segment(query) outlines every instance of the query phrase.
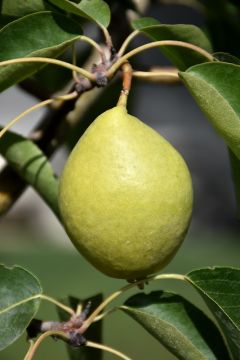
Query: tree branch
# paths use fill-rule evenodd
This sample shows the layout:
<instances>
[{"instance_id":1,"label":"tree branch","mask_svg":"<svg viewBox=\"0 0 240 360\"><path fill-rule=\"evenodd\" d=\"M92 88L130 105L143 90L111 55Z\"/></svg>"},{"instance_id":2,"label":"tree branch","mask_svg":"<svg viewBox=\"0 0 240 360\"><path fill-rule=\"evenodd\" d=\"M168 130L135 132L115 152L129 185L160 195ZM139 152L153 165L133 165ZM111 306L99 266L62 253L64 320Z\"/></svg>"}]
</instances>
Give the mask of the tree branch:
<instances>
[{"instance_id":1,"label":"tree branch","mask_svg":"<svg viewBox=\"0 0 240 360\"><path fill-rule=\"evenodd\" d=\"M30 137L39 147L45 154L48 158L52 155L63 140L63 127L66 137L72 126L66 122L66 115L74 108L75 100L71 100L61 104L61 106L57 109L48 109L47 114L45 115L40 123L33 132ZM7 213L25 190L27 185L16 172L13 171L9 165L6 165L0 173L0 216L1 216Z\"/></svg>"}]
</instances>

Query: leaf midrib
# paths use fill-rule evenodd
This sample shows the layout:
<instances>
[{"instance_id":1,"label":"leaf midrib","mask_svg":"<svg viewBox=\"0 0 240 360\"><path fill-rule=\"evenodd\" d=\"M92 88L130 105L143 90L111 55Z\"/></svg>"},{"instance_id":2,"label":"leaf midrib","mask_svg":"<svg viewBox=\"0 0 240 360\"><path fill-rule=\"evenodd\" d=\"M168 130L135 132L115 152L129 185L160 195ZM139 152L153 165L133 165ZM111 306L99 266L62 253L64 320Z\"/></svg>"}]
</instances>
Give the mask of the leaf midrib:
<instances>
[{"instance_id":1,"label":"leaf midrib","mask_svg":"<svg viewBox=\"0 0 240 360\"><path fill-rule=\"evenodd\" d=\"M202 360L207 360L207 359L191 341L187 338L185 334L184 334L180 331L179 330L175 325L171 323L166 321L167 320L160 319L161 322L169 326L170 326L175 329L175 331L183 337L186 342L193 346L197 353L201 356ZM152 319L154 319L157 318L150 313L147 313L147 317L148 316ZM119 308L130 310L131 312L131 308L123 305ZM135 311L140 314L144 313L140 310L138 310L134 308L134 312ZM210 351L212 350L210 349L209 349ZM200 358L199 360L201 360Z\"/></svg>"},{"instance_id":2,"label":"leaf midrib","mask_svg":"<svg viewBox=\"0 0 240 360\"><path fill-rule=\"evenodd\" d=\"M13 309L26 303L32 300L39 299L40 299L41 295L42 294L39 294L32 296L24 299L7 307L2 310L0 310L0 316L5 313L12 310Z\"/></svg>"}]
</instances>

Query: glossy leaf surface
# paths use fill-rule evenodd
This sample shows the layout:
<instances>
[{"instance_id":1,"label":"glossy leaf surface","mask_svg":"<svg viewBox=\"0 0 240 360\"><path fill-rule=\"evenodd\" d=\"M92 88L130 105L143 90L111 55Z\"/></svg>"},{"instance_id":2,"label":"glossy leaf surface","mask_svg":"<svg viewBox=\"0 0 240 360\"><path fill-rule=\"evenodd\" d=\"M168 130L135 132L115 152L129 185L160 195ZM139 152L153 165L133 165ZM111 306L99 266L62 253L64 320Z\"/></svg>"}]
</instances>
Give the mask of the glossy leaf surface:
<instances>
[{"instance_id":1,"label":"glossy leaf surface","mask_svg":"<svg viewBox=\"0 0 240 360\"><path fill-rule=\"evenodd\" d=\"M67 0L49 0L49 2L53 4L57 7L68 12L95 22L99 24L104 27L108 27L110 20L110 10L106 2L102 0L82 0L77 4Z\"/></svg>"},{"instance_id":2,"label":"glossy leaf surface","mask_svg":"<svg viewBox=\"0 0 240 360\"><path fill-rule=\"evenodd\" d=\"M64 15L56 14L46 11L25 16L5 26L0 32L0 45L1 49L0 56L0 61L4 61L21 57L49 57L54 58L60 55L68 47L81 36L82 30L79 24L73 20L68 18ZM17 64L0 67L0 92L7 88L33 74L45 65L41 63L25 63L23 64Z\"/></svg>"}]
</instances>

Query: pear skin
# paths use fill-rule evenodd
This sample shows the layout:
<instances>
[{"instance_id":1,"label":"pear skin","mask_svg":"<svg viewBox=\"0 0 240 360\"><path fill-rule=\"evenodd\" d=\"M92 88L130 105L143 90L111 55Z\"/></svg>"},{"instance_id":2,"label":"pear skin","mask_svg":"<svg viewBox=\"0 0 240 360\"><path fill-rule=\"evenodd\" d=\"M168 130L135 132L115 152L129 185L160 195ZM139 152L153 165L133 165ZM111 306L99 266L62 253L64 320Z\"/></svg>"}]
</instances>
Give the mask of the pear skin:
<instances>
[{"instance_id":1,"label":"pear skin","mask_svg":"<svg viewBox=\"0 0 240 360\"><path fill-rule=\"evenodd\" d=\"M117 106L100 115L89 127L74 148L67 161L60 179L59 205L63 223L72 242L83 256L99 270L108 276L130 280L142 279L149 275L158 271L168 264L182 243L189 225L192 209L193 198L191 177L188 169L181 155L158 133L135 117L128 114L125 106Z\"/></svg>"}]
</instances>

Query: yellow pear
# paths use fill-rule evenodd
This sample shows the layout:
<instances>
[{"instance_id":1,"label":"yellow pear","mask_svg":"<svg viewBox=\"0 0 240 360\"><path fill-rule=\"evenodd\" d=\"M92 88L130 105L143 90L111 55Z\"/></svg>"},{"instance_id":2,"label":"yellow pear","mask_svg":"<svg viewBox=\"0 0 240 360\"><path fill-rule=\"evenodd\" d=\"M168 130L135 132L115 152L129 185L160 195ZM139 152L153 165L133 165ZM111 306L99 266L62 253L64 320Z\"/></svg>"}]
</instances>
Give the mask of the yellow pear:
<instances>
[{"instance_id":1,"label":"yellow pear","mask_svg":"<svg viewBox=\"0 0 240 360\"><path fill-rule=\"evenodd\" d=\"M151 128L136 118L128 114L124 106L119 105L103 113L90 125L73 150L67 161L60 181L59 204L63 222L71 240L83 256L98 269L111 277L122 278L132 281L136 279L141 279L163 268L175 254L186 234L192 210L192 186L191 179L187 166L178 152L161 136Z\"/></svg>"}]
</instances>

